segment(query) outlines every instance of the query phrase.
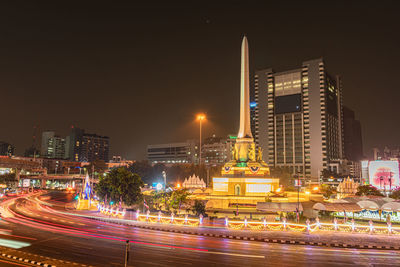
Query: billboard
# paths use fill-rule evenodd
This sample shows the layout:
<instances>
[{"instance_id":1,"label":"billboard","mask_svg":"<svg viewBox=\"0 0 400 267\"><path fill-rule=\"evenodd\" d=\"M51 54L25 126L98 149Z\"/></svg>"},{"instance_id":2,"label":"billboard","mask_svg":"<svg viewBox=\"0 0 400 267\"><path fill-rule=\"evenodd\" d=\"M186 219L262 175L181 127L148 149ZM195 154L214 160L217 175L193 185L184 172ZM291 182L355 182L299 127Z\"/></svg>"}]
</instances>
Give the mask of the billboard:
<instances>
[{"instance_id":1,"label":"billboard","mask_svg":"<svg viewBox=\"0 0 400 267\"><path fill-rule=\"evenodd\" d=\"M369 183L379 189L387 189L396 187L400 185L399 174L399 161L371 161L369 164Z\"/></svg>"},{"instance_id":2,"label":"billboard","mask_svg":"<svg viewBox=\"0 0 400 267\"><path fill-rule=\"evenodd\" d=\"M29 187L30 185L30 179L23 179L23 182L22 187Z\"/></svg>"}]
</instances>

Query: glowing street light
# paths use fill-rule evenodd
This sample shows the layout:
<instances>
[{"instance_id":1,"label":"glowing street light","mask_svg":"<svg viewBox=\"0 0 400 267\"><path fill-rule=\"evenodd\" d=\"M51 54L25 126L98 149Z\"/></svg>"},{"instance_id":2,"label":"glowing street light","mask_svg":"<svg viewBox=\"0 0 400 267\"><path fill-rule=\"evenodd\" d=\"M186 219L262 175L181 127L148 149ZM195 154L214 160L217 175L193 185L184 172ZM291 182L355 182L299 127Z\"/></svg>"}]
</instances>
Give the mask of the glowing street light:
<instances>
[{"instance_id":1,"label":"glowing street light","mask_svg":"<svg viewBox=\"0 0 400 267\"><path fill-rule=\"evenodd\" d=\"M199 140L199 166L201 163L201 159L202 153L201 149L202 135L202 124L203 120L207 119L206 118L205 114L202 113L197 115L197 119L199 122L199 129L200 133Z\"/></svg>"}]
</instances>

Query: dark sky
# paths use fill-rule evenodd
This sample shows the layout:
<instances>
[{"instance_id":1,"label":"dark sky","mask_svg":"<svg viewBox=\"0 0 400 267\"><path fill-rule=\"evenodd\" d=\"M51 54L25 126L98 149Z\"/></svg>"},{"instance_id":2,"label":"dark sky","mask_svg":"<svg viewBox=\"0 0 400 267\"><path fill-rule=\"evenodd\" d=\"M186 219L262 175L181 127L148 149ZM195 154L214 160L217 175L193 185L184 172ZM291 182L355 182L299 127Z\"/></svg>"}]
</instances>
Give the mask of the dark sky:
<instances>
[{"instance_id":1,"label":"dark sky","mask_svg":"<svg viewBox=\"0 0 400 267\"><path fill-rule=\"evenodd\" d=\"M169 3L140 5L126 1L82 1L75 3L68 1L2 1L0 5L0 84L2 116L0 139L14 144L21 155L32 142L33 125L39 125L41 130L52 129L65 136L71 125L79 126L88 132L111 136L111 155L120 155L132 159L145 158L145 148L149 144L179 141L198 137L198 126L194 121L195 113L205 111L210 119L205 125L205 136L214 133L221 135L237 132L239 109L240 47L243 33L249 38L251 74L256 69L271 67L279 70L299 66L303 60L324 56L329 73L342 75L344 82L344 102L355 111L362 124L364 149L367 153L374 146L399 145L400 59L399 45L400 21L396 1L273 1L231 1L217 5L199 1L197 6L175 2Z\"/></svg>"}]
</instances>

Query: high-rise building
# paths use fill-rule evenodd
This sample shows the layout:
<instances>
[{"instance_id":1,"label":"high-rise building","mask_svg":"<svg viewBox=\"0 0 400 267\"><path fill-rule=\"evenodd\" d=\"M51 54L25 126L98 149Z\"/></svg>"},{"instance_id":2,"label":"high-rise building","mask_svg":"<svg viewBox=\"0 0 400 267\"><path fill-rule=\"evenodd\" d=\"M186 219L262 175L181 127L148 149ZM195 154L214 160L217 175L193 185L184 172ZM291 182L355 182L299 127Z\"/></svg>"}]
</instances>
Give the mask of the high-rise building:
<instances>
[{"instance_id":1,"label":"high-rise building","mask_svg":"<svg viewBox=\"0 0 400 267\"><path fill-rule=\"evenodd\" d=\"M82 140L80 148L80 161L84 161L91 162L95 160L102 160L106 162L110 161L109 160L109 137L105 136L100 136L96 134L84 134Z\"/></svg>"},{"instance_id":2,"label":"high-rise building","mask_svg":"<svg viewBox=\"0 0 400 267\"><path fill-rule=\"evenodd\" d=\"M317 182L323 169L329 169L330 161L336 161L342 158L342 127L342 85L339 77L332 76L327 72L324 60L322 58L303 62L299 68L281 72L276 72L271 69L258 70L255 75L254 94L254 134L257 146L262 147L264 159L271 167L288 167L293 174L298 174L310 181Z\"/></svg>"},{"instance_id":3,"label":"high-rise building","mask_svg":"<svg viewBox=\"0 0 400 267\"><path fill-rule=\"evenodd\" d=\"M13 156L15 151L15 150L14 146L6 142L0 141L0 155L3 156Z\"/></svg>"},{"instance_id":4,"label":"high-rise building","mask_svg":"<svg viewBox=\"0 0 400 267\"><path fill-rule=\"evenodd\" d=\"M65 138L55 135L55 131L47 131L42 133L42 138L41 151L42 157L47 158L65 159L65 156L66 142Z\"/></svg>"},{"instance_id":5,"label":"high-rise building","mask_svg":"<svg viewBox=\"0 0 400 267\"><path fill-rule=\"evenodd\" d=\"M87 134L84 130L79 128L73 127L70 134L66 139L66 144L67 149L66 154L70 160L84 162L91 162L95 160L102 160L108 163L109 157L109 137L105 136L100 136L96 134Z\"/></svg>"},{"instance_id":6,"label":"high-rise building","mask_svg":"<svg viewBox=\"0 0 400 267\"><path fill-rule=\"evenodd\" d=\"M43 133L42 131L41 148L41 153L42 157L48 157L48 143L49 139L54 137L55 136L55 132L53 131L44 131Z\"/></svg>"},{"instance_id":7,"label":"high-rise building","mask_svg":"<svg viewBox=\"0 0 400 267\"><path fill-rule=\"evenodd\" d=\"M198 140L190 140L180 143L174 143L151 145L147 145L147 157L148 161L152 164L162 163L166 164L185 163L198 163Z\"/></svg>"},{"instance_id":8,"label":"high-rise building","mask_svg":"<svg viewBox=\"0 0 400 267\"><path fill-rule=\"evenodd\" d=\"M354 111L347 107L343 105L343 147L344 157L349 160L354 161L359 161L363 159L362 135L361 130L361 125L360 121L356 120Z\"/></svg>"}]
</instances>

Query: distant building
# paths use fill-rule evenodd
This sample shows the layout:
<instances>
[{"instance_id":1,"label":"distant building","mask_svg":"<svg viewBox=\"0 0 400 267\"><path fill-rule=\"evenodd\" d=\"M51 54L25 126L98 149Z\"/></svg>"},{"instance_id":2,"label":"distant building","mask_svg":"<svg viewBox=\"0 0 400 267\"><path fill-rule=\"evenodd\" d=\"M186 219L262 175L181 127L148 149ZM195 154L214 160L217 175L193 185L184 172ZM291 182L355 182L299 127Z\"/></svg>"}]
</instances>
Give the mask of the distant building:
<instances>
[{"instance_id":1,"label":"distant building","mask_svg":"<svg viewBox=\"0 0 400 267\"><path fill-rule=\"evenodd\" d=\"M213 136L205 139L202 145L202 161L207 165L214 166L218 165L222 165L226 162L231 160L231 153L233 145L235 141L235 137L231 136L227 138L217 137L214 135Z\"/></svg>"},{"instance_id":2,"label":"distant building","mask_svg":"<svg viewBox=\"0 0 400 267\"><path fill-rule=\"evenodd\" d=\"M64 159L65 157L66 142L65 138L55 135L55 131L46 131L42 133L41 155L45 158Z\"/></svg>"},{"instance_id":3,"label":"distant building","mask_svg":"<svg viewBox=\"0 0 400 267\"><path fill-rule=\"evenodd\" d=\"M106 164L109 170L110 169L122 167L128 167L134 163L134 161L132 160L128 160L124 159L123 160L121 156L113 156L111 160Z\"/></svg>"},{"instance_id":4,"label":"distant building","mask_svg":"<svg viewBox=\"0 0 400 267\"><path fill-rule=\"evenodd\" d=\"M361 130L361 125L360 121L356 120L354 111L344 105L343 110L343 139L344 143L343 147L344 157L349 160L355 161L359 161L363 159L362 135Z\"/></svg>"},{"instance_id":5,"label":"distant building","mask_svg":"<svg viewBox=\"0 0 400 267\"><path fill-rule=\"evenodd\" d=\"M317 182L323 170L328 169L331 162L335 162L343 157L342 86L340 78L331 75L327 72L325 63L322 58L303 62L298 68L280 72L276 72L271 69L267 69L256 71L254 89L254 99L252 115L253 133L257 146L262 148L264 160L272 167L288 167L291 173L305 177L312 182Z\"/></svg>"},{"instance_id":6,"label":"distant building","mask_svg":"<svg viewBox=\"0 0 400 267\"><path fill-rule=\"evenodd\" d=\"M88 134L82 129L77 128L73 127L70 134L66 139L66 148L67 146L66 154L69 159L74 161L87 162L91 162L95 160L102 160L108 163L109 159L109 137L105 136L100 136L96 134Z\"/></svg>"},{"instance_id":7,"label":"distant building","mask_svg":"<svg viewBox=\"0 0 400 267\"><path fill-rule=\"evenodd\" d=\"M330 172L336 174L333 176L338 177L349 177L353 178L360 179L361 175L361 161L353 161L345 159L342 159L338 160L332 160L328 168Z\"/></svg>"},{"instance_id":8,"label":"distant building","mask_svg":"<svg viewBox=\"0 0 400 267\"><path fill-rule=\"evenodd\" d=\"M12 145L6 142L0 141L0 155L3 156L9 156L9 157L13 156L15 151L15 147Z\"/></svg>"},{"instance_id":9,"label":"distant building","mask_svg":"<svg viewBox=\"0 0 400 267\"><path fill-rule=\"evenodd\" d=\"M42 156L39 154L41 153L36 147L32 146L28 148L27 148L24 153L24 157L28 157L35 158Z\"/></svg>"},{"instance_id":10,"label":"distant building","mask_svg":"<svg viewBox=\"0 0 400 267\"><path fill-rule=\"evenodd\" d=\"M399 160L400 162L400 147L391 147L385 146L383 150L381 151L380 149L376 148L373 149L373 159L376 160Z\"/></svg>"},{"instance_id":11,"label":"distant building","mask_svg":"<svg viewBox=\"0 0 400 267\"><path fill-rule=\"evenodd\" d=\"M174 143L151 145L147 145L147 157L148 161L152 164L162 163L166 164L185 163L198 163L198 141L193 140L189 140L181 143Z\"/></svg>"}]
</instances>

